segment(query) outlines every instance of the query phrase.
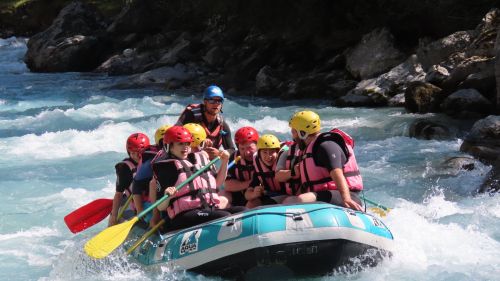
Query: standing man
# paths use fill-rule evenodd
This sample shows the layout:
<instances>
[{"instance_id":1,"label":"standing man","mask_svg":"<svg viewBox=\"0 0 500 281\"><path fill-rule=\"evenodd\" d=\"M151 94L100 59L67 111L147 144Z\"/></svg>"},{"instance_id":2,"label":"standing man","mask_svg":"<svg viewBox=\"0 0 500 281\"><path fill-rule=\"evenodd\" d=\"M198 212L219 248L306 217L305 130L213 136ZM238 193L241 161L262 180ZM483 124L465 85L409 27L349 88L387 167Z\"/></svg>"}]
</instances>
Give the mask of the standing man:
<instances>
[{"instance_id":1,"label":"standing man","mask_svg":"<svg viewBox=\"0 0 500 281\"><path fill-rule=\"evenodd\" d=\"M223 119L221 114L224 101L224 96L222 90L217 86L211 84L204 92L202 104L191 104L187 106L180 116L176 124L177 125L181 126L188 123L196 123L201 125L206 132L207 136L204 149L208 154L211 160L221 153L219 149L221 145L231 154L235 151L235 146L232 140L229 126Z\"/></svg>"},{"instance_id":2,"label":"standing man","mask_svg":"<svg viewBox=\"0 0 500 281\"><path fill-rule=\"evenodd\" d=\"M325 133L320 133L321 125L320 117L315 112L309 111L301 111L293 115L289 123L292 131L292 135L297 135L300 149L302 149L301 160L296 167L296 173L300 173L301 185L301 194L297 196L287 198L283 203L290 203L322 201L349 208L356 210L362 210L359 193L363 188L362 180L353 150L354 142L350 136L337 128Z\"/></svg>"}]
</instances>

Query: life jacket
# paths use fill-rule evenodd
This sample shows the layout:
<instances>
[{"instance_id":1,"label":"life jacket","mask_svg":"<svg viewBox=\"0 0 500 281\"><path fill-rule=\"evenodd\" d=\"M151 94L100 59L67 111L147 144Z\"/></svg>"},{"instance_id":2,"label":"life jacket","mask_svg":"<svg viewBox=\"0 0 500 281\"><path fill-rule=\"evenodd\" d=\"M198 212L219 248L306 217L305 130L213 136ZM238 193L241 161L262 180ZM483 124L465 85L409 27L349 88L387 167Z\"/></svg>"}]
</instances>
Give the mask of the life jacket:
<instances>
[{"instance_id":1,"label":"life jacket","mask_svg":"<svg viewBox=\"0 0 500 281\"><path fill-rule=\"evenodd\" d=\"M288 150L281 149L278 155L278 160L283 153L288 153L285 164L285 170L293 170L295 165L300 161L301 151L298 144L294 142L285 142L284 145L288 146ZM286 194L291 195L297 195L301 182L300 178L295 179L291 178L289 181L284 182Z\"/></svg>"},{"instance_id":2,"label":"life jacket","mask_svg":"<svg viewBox=\"0 0 500 281\"><path fill-rule=\"evenodd\" d=\"M150 145L144 150L141 156L141 162L145 162L148 160L153 159L161 148L160 148L156 145Z\"/></svg>"},{"instance_id":3,"label":"life jacket","mask_svg":"<svg viewBox=\"0 0 500 281\"><path fill-rule=\"evenodd\" d=\"M222 114L218 114L216 120L217 124L216 128L212 131L210 131L205 122L205 118L203 116L203 110L201 104L189 104L184 111L189 111L193 113L195 119L195 123L200 124L204 129L206 133L208 139L212 141L214 148L219 148L222 144L222 136L227 133L223 130L223 119L221 115Z\"/></svg>"},{"instance_id":4,"label":"life jacket","mask_svg":"<svg viewBox=\"0 0 500 281\"><path fill-rule=\"evenodd\" d=\"M255 170L253 161L251 162L244 159L241 155L239 151L236 151L235 156L235 158L239 156L241 156L240 160L236 162L234 167L235 171L236 179L240 181L246 181L251 180L253 173Z\"/></svg>"},{"instance_id":5,"label":"life jacket","mask_svg":"<svg viewBox=\"0 0 500 281\"><path fill-rule=\"evenodd\" d=\"M134 161L130 158L125 158L120 162L115 165L115 167L121 164L126 164L132 173L132 178L134 178L137 172L138 167L139 165L134 163ZM132 193L132 182L125 190L124 192L127 197L131 195Z\"/></svg>"},{"instance_id":6,"label":"life jacket","mask_svg":"<svg viewBox=\"0 0 500 281\"><path fill-rule=\"evenodd\" d=\"M172 197L167 208L167 212L170 218L173 218L180 213L193 209L214 207L217 208L220 202L216 188L216 180L211 171L207 170L195 178L189 183L180 188ZM206 165L210 162L204 153L198 152L188 154L188 159L183 160L168 158L161 159L161 153L154 158L152 165L155 177L157 180L157 167L163 163L173 162L177 169L178 175L175 185L176 186L183 182L202 167Z\"/></svg>"},{"instance_id":7,"label":"life jacket","mask_svg":"<svg viewBox=\"0 0 500 281\"><path fill-rule=\"evenodd\" d=\"M260 158L259 153L257 153L254 158L254 167L255 171L254 172L259 179L265 190L276 193L285 194L285 184L278 182L275 178L276 160L271 169L264 164Z\"/></svg>"},{"instance_id":8,"label":"life jacket","mask_svg":"<svg viewBox=\"0 0 500 281\"><path fill-rule=\"evenodd\" d=\"M333 129L329 132L320 134L319 136L306 147L305 153L301 156L300 168L302 187L306 190L312 191L335 190L337 189L335 182L332 179L327 169L321 166L317 166L313 158L313 150L317 141L330 140L336 142L343 150L347 157L347 161L344 166L343 172L350 190L355 191L359 191L363 189L363 184L362 180L353 150L354 144L354 140L346 133L338 129Z\"/></svg>"}]
</instances>

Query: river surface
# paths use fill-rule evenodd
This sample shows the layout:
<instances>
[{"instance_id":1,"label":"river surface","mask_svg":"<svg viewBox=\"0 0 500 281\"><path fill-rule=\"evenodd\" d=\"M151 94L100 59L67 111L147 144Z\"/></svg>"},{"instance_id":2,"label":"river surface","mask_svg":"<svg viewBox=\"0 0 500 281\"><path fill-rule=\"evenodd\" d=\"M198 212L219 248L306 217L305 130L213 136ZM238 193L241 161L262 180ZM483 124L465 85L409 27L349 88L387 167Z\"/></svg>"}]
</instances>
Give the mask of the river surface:
<instances>
[{"instance_id":1,"label":"river surface","mask_svg":"<svg viewBox=\"0 0 500 281\"><path fill-rule=\"evenodd\" d=\"M164 266L142 266L119 250L104 260L94 261L83 252L83 244L106 227L105 221L74 236L62 221L65 215L90 201L100 198L113 198L115 183L114 164L126 157L125 140L132 132L145 132L152 140L155 129L161 125L174 123L186 104L201 101L200 92L189 95L159 90L107 90L119 78L86 73L40 74L29 72L22 60L26 49L26 40L11 38L0 41L0 188L3 199L0 205L0 280L218 280L185 272L172 272ZM376 267L348 273L335 272L318 280L500 280L500 197L475 193L490 168L475 161L475 170L469 171L452 168L444 164L445 160L457 156L468 156L459 152L462 139L442 141L408 138L408 127L417 118L428 117L458 127L457 122L440 115L417 115L405 113L404 108L336 108L323 101L291 102L229 96L224 105L224 116L233 130L243 126L253 126L261 133L272 133L284 140L290 138L288 120L293 112L308 108L320 113L324 130L333 127L342 128L356 139L355 151L365 183L366 197L392 209L383 220L395 235L395 250L391 259L386 259Z\"/></svg>"}]
</instances>

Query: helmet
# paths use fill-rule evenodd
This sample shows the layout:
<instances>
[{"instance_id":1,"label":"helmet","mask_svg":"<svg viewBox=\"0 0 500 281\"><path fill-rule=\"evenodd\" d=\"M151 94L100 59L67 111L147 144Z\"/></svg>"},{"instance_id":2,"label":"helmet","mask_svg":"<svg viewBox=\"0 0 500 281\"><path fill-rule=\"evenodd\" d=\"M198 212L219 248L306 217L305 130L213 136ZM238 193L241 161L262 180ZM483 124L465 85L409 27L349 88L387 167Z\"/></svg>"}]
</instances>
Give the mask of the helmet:
<instances>
[{"instance_id":1,"label":"helmet","mask_svg":"<svg viewBox=\"0 0 500 281\"><path fill-rule=\"evenodd\" d=\"M297 131L299 138L304 139L309 135L320 131L321 127L321 123L319 115L312 111L301 111L294 114L291 118L289 122L289 126Z\"/></svg>"},{"instance_id":2,"label":"helmet","mask_svg":"<svg viewBox=\"0 0 500 281\"><path fill-rule=\"evenodd\" d=\"M213 85L211 85L205 89L203 98L206 99L211 99L217 97L221 98L223 102L224 100L224 96L223 92L220 87Z\"/></svg>"},{"instance_id":3,"label":"helmet","mask_svg":"<svg viewBox=\"0 0 500 281\"><path fill-rule=\"evenodd\" d=\"M200 146L202 142L206 139L207 135L205 130L201 125L194 123L189 123L182 126L185 128L190 132L193 138L193 140L191 144L191 147L195 148Z\"/></svg>"},{"instance_id":4,"label":"helmet","mask_svg":"<svg viewBox=\"0 0 500 281\"><path fill-rule=\"evenodd\" d=\"M256 142L259 138L258 132L252 127L246 126L248 127L243 127L237 130L235 134L235 141L237 145L239 144L243 144L247 142Z\"/></svg>"},{"instance_id":5,"label":"helmet","mask_svg":"<svg viewBox=\"0 0 500 281\"><path fill-rule=\"evenodd\" d=\"M166 145L175 142L180 142L182 143L187 142L191 143L193 140L193 138L190 132L185 128L181 126L171 126L165 133L163 137L163 144Z\"/></svg>"},{"instance_id":6,"label":"helmet","mask_svg":"<svg viewBox=\"0 0 500 281\"><path fill-rule=\"evenodd\" d=\"M165 133L171 126L172 125L163 125L156 130L155 135L155 142L158 146L160 141L161 140L162 140Z\"/></svg>"},{"instance_id":7,"label":"helmet","mask_svg":"<svg viewBox=\"0 0 500 281\"><path fill-rule=\"evenodd\" d=\"M133 152L142 152L145 148L149 146L150 144L149 138L144 134L142 133L135 133L131 135L127 138L126 145L126 149L128 153Z\"/></svg>"},{"instance_id":8,"label":"helmet","mask_svg":"<svg viewBox=\"0 0 500 281\"><path fill-rule=\"evenodd\" d=\"M257 142L257 149L280 149L280 143L279 139L275 136L270 134L267 134L260 137Z\"/></svg>"}]
</instances>

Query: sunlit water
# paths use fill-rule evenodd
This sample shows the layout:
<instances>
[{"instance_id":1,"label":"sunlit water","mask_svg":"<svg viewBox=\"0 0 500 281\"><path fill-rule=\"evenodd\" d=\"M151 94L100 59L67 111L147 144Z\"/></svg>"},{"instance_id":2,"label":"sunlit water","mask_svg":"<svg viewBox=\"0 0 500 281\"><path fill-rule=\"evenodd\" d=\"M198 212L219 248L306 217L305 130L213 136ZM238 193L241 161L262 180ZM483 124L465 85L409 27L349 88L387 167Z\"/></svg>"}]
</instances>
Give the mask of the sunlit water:
<instances>
[{"instance_id":1,"label":"sunlit water","mask_svg":"<svg viewBox=\"0 0 500 281\"><path fill-rule=\"evenodd\" d=\"M102 75L73 73L57 74L31 74L21 60L26 50L25 40L11 38L0 42L0 187L3 198L0 210L0 280L215 280L190 273L173 271L163 266L145 267L126 257L120 249L104 260L94 261L83 252L83 244L106 226L104 222L77 235L72 234L64 225L63 216L96 198L111 198L114 191L114 164L126 156L124 141L129 134L139 131L145 132L152 138L156 128L163 124L172 124L186 104L199 101L199 92L189 96L170 92L146 90L104 90L116 80ZM500 273L500 196L476 195L476 190L490 168L478 162L474 171L453 170L442 164L447 158L464 155L458 151L462 141L458 139L447 141L427 141L408 138L408 130L410 123L421 116L406 113L400 108L367 109L331 107L326 101L295 102L229 97L224 105L224 115L232 129L251 124L262 133L273 133L282 139L289 138L288 119L292 112L306 108L315 109L323 119L323 128L338 127L350 133L356 140L356 151L365 184L367 197L393 209L384 220L395 236L396 246L393 257L372 268L346 274L336 272L319 279L334 280L499 280ZM428 115L451 124L455 122L442 116Z\"/></svg>"}]
</instances>

